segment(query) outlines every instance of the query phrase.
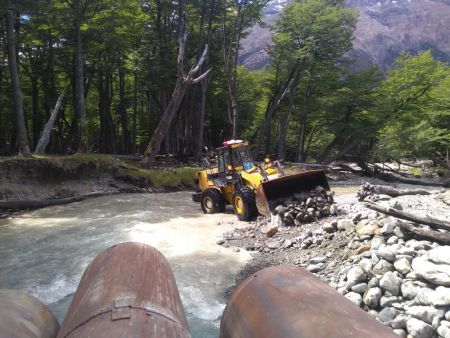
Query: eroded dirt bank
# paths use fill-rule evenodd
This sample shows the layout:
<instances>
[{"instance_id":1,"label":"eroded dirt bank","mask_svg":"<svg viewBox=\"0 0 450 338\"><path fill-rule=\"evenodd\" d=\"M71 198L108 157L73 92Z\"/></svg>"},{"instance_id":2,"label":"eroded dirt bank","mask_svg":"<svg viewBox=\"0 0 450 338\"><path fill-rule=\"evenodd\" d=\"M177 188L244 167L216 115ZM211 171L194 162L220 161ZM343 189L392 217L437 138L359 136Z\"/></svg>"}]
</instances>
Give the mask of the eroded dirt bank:
<instances>
[{"instance_id":1,"label":"eroded dirt bank","mask_svg":"<svg viewBox=\"0 0 450 338\"><path fill-rule=\"evenodd\" d=\"M117 193L156 192L166 192L192 188L195 168L180 168L170 167L163 169L156 168L152 169L141 169L138 162L125 161L106 155L86 154L60 157L24 158L16 158L0 159L0 202L13 201L43 201L59 199L68 199L79 196L104 195ZM0 217L11 213L11 208L6 207L0 210Z\"/></svg>"}]
</instances>

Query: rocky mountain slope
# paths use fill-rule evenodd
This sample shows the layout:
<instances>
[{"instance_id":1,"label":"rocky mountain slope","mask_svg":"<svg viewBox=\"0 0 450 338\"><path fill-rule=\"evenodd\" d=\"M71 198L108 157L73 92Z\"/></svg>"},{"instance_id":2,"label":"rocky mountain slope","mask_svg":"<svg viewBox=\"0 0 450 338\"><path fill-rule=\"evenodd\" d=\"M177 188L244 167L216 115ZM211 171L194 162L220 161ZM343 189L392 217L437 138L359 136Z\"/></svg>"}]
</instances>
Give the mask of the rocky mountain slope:
<instances>
[{"instance_id":1,"label":"rocky mountain slope","mask_svg":"<svg viewBox=\"0 0 450 338\"><path fill-rule=\"evenodd\" d=\"M384 70L388 69L401 51L418 52L416 51L431 49L435 57L450 62L450 11L450 0L347 0L346 5L355 8L359 11L359 18L354 37L354 48L351 55L360 67L371 64L377 64ZM265 11L264 21L268 27L256 26L244 41L240 59L241 63L252 69L264 67L269 63L266 47L270 44L272 33L270 27L275 21L282 9L291 0L276 0L270 2Z\"/></svg>"}]
</instances>

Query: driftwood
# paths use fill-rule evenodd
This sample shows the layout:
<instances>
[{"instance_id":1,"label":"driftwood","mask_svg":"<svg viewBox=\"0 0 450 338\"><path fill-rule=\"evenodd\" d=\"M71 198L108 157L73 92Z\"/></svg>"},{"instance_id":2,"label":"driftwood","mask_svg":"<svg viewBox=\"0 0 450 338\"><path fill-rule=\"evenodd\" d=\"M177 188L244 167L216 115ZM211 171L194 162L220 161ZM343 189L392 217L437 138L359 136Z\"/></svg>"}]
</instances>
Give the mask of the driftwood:
<instances>
[{"instance_id":1,"label":"driftwood","mask_svg":"<svg viewBox=\"0 0 450 338\"><path fill-rule=\"evenodd\" d=\"M448 182L446 183L429 181L404 177L399 176L391 174L383 173L379 173L381 174L375 175L379 178L389 182L397 182L404 183L412 185L433 186L438 187L447 186Z\"/></svg>"},{"instance_id":2,"label":"driftwood","mask_svg":"<svg viewBox=\"0 0 450 338\"><path fill-rule=\"evenodd\" d=\"M0 201L0 209L13 210L18 210L35 209L58 205L62 205L80 201L90 198L103 196L107 195L111 195L111 193L101 192L94 192L78 196L63 198L52 199L46 200L18 200L4 201Z\"/></svg>"},{"instance_id":3,"label":"driftwood","mask_svg":"<svg viewBox=\"0 0 450 338\"><path fill-rule=\"evenodd\" d=\"M446 245L450 245L450 233L446 232L442 232L438 231L419 228L409 223L401 222L399 225L401 230L405 233L411 236L416 238L430 240L442 244Z\"/></svg>"},{"instance_id":4,"label":"driftwood","mask_svg":"<svg viewBox=\"0 0 450 338\"><path fill-rule=\"evenodd\" d=\"M388 186L378 185L372 185L369 183L364 183L360 188L357 194L359 197L359 201L365 200L367 196L382 195L387 195L393 197L408 195L430 195L429 191L421 189L396 189L392 187Z\"/></svg>"},{"instance_id":5,"label":"driftwood","mask_svg":"<svg viewBox=\"0 0 450 338\"><path fill-rule=\"evenodd\" d=\"M432 228L438 229L442 229L450 231L450 222L434 218L430 216L423 217L415 215L411 213L399 210L389 207L384 207L376 203L371 202L366 202L365 207L385 214L416 223L428 225Z\"/></svg>"},{"instance_id":6,"label":"driftwood","mask_svg":"<svg viewBox=\"0 0 450 338\"><path fill-rule=\"evenodd\" d=\"M396 189L389 186L375 185L373 185L371 190L376 194L382 194L387 195L393 197L395 197L407 195L430 195L430 192L426 190L420 189Z\"/></svg>"},{"instance_id":7,"label":"driftwood","mask_svg":"<svg viewBox=\"0 0 450 338\"><path fill-rule=\"evenodd\" d=\"M361 163L357 164L363 169L361 170L355 169L348 165L344 163L338 162L336 165L354 174L359 175L363 175L371 177L376 177L385 181L390 182L396 182L408 184L413 185L432 186L439 187L445 187L450 186L450 182L440 182L404 177L394 174L383 172L383 168L376 165L371 166L367 164Z\"/></svg>"}]
</instances>

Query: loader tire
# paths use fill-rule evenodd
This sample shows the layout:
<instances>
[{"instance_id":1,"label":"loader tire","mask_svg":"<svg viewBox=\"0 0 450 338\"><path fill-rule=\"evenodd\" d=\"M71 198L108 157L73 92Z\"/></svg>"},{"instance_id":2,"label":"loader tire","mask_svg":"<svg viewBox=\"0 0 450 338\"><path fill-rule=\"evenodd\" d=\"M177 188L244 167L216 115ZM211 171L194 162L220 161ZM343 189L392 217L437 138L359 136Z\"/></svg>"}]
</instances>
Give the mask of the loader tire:
<instances>
[{"instance_id":1,"label":"loader tire","mask_svg":"<svg viewBox=\"0 0 450 338\"><path fill-rule=\"evenodd\" d=\"M254 192L250 189L246 187L243 187L236 189L234 193L232 198L234 211L240 221L249 221L254 219L258 214L255 201L255 196Z\"/></svg>"},{"instance_id":2,"label":"loader tire","mask_svg":"<svg viewBox=\"0 0 450 338\"><path fill-rule=\"evenodd\" d=\"M208 188L202 192L201 199L201 208L205 214L212 214L217 213L224 212L225 208L225 200L221 192L217 189L212 188Z\"/></svg>"}]
</instances>

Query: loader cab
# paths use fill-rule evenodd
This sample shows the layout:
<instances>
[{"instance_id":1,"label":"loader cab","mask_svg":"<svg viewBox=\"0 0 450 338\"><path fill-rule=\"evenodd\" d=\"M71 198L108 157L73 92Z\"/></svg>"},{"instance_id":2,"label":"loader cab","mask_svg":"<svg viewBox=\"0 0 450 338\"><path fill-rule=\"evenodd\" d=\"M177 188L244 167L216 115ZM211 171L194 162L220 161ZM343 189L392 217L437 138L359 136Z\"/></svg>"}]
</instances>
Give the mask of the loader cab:
<instances>
[{"instance_id":1,"label":"loader cab","mask_svg":"<svg viewBox=\"0 0 450 338\"><path fill-rule=\"evenodd\" d=\"M219 173L224 173L229 174L234 172L238 172L243 170L247 171L254 168L254 164L252 160L249 152L248 143L238 140L233 140L224 142L224 147L218 148L218 167Z\"/></svg>"}]
</instances>

